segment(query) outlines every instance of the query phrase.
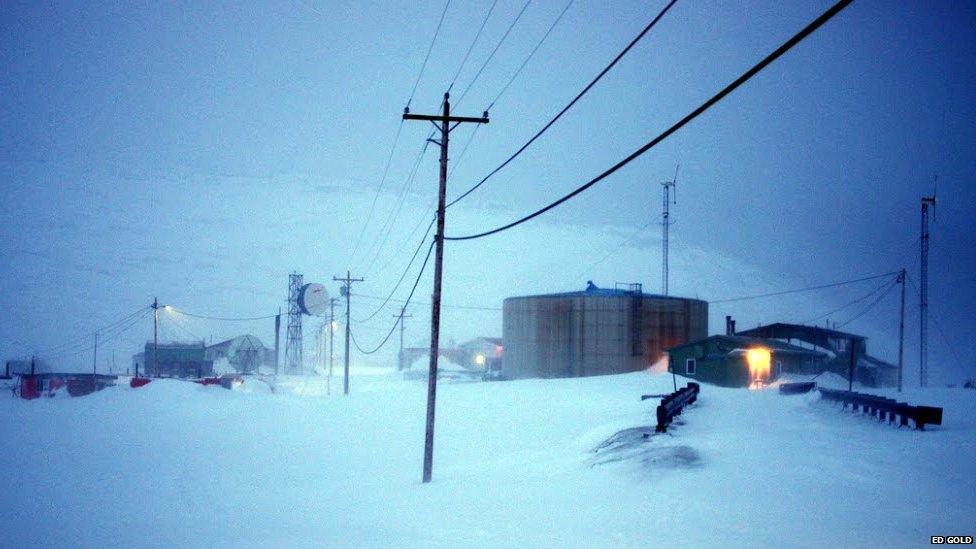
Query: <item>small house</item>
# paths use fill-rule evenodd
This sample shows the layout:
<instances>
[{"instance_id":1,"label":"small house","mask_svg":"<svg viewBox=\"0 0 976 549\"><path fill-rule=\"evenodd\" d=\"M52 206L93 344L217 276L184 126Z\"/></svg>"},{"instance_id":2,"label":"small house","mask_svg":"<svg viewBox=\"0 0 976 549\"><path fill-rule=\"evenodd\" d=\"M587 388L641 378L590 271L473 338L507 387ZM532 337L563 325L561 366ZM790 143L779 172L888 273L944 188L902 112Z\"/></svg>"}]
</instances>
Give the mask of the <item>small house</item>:
<instances>
[{"instance_id":1,"label":"small house","mask_svg":"<svg viewBox=\"0 0 976 549\"><path fill-rule=\"evenodd\" d=\"M769 383L784 373L818 373L824 370L828 356L824 353L772 339L730 335L714 335L667 349L670 371L697 381L728 387L748 387L758 383Z\"/></svg>"}]
</instances>

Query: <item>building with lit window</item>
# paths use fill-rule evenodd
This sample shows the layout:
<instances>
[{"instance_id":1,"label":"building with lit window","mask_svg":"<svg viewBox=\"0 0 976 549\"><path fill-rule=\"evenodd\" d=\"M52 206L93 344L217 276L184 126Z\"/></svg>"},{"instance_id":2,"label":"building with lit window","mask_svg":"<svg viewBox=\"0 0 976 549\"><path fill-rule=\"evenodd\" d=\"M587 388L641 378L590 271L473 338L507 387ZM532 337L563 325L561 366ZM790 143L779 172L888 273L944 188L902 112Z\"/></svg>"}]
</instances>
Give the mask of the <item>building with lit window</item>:
<instances>
[{"instance_id":1,"label":"building with lit window","mask_svg":"<svg viewBox=\"0 0 976 549\"><path fill-rule=\"evenodd\" d=\"M767 383L773 381L783 373L818 374L826 369L829 357L826 353L804 348L774 339L761 338L736 335L714 335L668 348L669 370L697 381L727 387L748 387L758 383Z\"/></svg>"}]
</instances>

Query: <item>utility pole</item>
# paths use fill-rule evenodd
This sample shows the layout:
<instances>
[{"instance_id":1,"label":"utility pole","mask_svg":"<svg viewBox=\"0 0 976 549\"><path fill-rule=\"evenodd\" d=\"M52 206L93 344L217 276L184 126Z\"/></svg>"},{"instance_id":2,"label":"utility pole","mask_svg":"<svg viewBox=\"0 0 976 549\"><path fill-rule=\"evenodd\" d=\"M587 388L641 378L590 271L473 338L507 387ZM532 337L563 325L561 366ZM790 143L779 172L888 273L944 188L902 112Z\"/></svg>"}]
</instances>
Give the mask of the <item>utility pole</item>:
<instances>
[{"instance_id":1,"label":"utility pole","mask_svg":"<svg viewBox=\"0 0 976 549\"><path fill-rule=\"evenodd\" d=\"M346 315L345 338L344 375L344 394L349 395L349 363L350 325L350 307L351 285L354 282L362 282L365 278L352 278L350 271L347 271L347 276L344 278L334 276L332 280L344 282L344 284L341 288L341 292L346 298Z\"/></svg>"},{"instance_id":2,"label":"utility pole","mask_svg":"<svg viewBox=\"0 0 976 549\"><path fill-rule=\"evenodd\" d=\"M97 373L97 359L98 337L98 330L94 334L94 341L93 364L93 375Z\"/></svg>"},{"instance_id":3,"label":"utility pole","mask_svg":"<svg viewBox=\"0 0 976 549\"><path fill-rule=\"evenodd\" d=\"M920 273L920 340L919 344L920 354L920 387L926 387L928 378L927 357L927 347L928 279L928 267L929 235L928 212L930 204L933 208L936 203L936 197L933 193L933 197L921 197L921 250Z\"/></svg>"},{"instance_id":4,"label":"utility pole","mask_svg":"<svg viewBox=\"0 0 976 549\"><path fill-rule=\"evenodd\" d=\"M669 216L669 206L672 202L670 188L674 187L674 204L676 204L676 182L679 166L676 169L673 180L662 182L663 190L663 206L662 210L663 214L662 225L662 292L666 297L669 293L669 228L672 223Z\"/></svg>"},{"instance_id":5,"label":"utility pole","mask_svg":"<svg viewBox=\"0 0 976 549\"><path fill-rule=\"evenodd\" d=\"M905 299L907 276L907 271L903 268L898 275L897 282L901 284L900 320L899 329L898 373L898 393L902 392L903 384L903 361L904 339L905 313Z\"/></svg>"},{"instance_id":6,"label":"utility pole","mask_svg":"<svg viewBox=\"0 0 976 549\"><path fill-rule=\"evenodd\" d=\"M279 375L278 374L279 366L279 352L280 330L281 310L280 306L278 312L275 318L275 336L274 359L275 360L274 369L275 376Z\"/></svg>"},{"instance_id":7,"label":"utility pole","mask_svg":"<svg viewBox=\"0 0 976 549\"><path fill-rule=\"evenodd\" d=\"M445 92L442 115L411 115L408 108L404 109L403 120L425 120L440 126L441 141L431 140L441 147L437 219L437 228L435 236L435 254L433 298L431 320L431 336L426 426L423 471L423 482L427 483L431 481L432 466L438 356L443 252L449 135L452 128L451 124L470 123L486 124L489 122L487 110L482 117L451 117L450 112L449 93Z\"/></svg>"},{"instance_id":8,"label":"utility pole","mask_svg":"<svg viewBox=\"0 0 976 549\"><path fill-rule=\"evenodd\" d=\"M330 309L329 332L329 361L327 381L327 396L330 392L331 378L333 374L334 348L335 316L335 311L334 311L337 300L336 298L330 298Z\"/></svg>"},{"instance_id":9,"label":"utility pole","mask_svg":"<svg viewBox=\"0 0 976 549\"><path fill-rule=\"evenodd\" d=\"M158 311L159 307L157 298L154 298L154 301L152 305L153 313L153 372L151 377L158 377Z\"/></svg>"},{"instance_id":10,"label":"utility pole","mask_svg":"<svg viewBox=\"0 0 976 549\"><path fill-rule=\"evenodd\" d=\"M400 331L400 335L398 359L398 371L402 371L404 369L403 362L403 347L405 326L404 323L404 318L411 318L412 315L405 314L403 309L399 314L393 315L394 318L398 318L398 320Z\"/></svg>"}]
</instances>

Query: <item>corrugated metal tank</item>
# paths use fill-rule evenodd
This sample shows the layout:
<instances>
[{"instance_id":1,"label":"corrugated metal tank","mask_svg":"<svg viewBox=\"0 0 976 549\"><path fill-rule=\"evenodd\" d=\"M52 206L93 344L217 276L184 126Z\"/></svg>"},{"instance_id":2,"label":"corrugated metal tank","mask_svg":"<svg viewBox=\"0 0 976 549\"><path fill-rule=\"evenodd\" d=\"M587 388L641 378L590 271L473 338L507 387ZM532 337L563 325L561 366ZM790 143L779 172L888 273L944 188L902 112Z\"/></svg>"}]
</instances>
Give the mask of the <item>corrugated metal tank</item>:
<instances>
[{"instance_id":1,"label":"corrugated metal tank","mask_svg":"<svg viewBox=\"0 0 976 549\"><path fill-rule=\"evenodd\" d=\"M536 378L575 377L621 373L646 369L663 355L665 348L708 336L708 303L703 300L646 294L634 291L591 288L586 291L506 298L503 308L504 372L510 378Z\"/></svg>"}]
</instances>

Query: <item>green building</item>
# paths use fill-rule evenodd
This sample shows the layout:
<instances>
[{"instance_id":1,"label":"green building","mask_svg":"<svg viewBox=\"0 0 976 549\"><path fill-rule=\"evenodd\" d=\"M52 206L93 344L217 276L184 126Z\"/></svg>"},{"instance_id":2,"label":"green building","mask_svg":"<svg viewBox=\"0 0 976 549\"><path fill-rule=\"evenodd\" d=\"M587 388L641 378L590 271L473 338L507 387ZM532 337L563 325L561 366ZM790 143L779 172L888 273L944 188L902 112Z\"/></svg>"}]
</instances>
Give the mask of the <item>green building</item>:
<instances>
[{"instance_id":1,"label":"green building","mask_svg":"<svg viewBox=\"0 0 976 549\"><path fill-rule=\"evenodd\" d=\"M206 359L206 347L204 343L167 343L158 345L158 360L154 360L154 346L152 342L147 342L143 353L134 357L134 365L138 372L154 377L207 377L213 375L213 360ZM143 364L139 365L138 360L142 360Z\"/></svg>"},{"instance_id":2,"label":"green building","mask_svg":"<svg viewBox=\"0 0 976 549\"><path fill-rule=\"evenodd\" d=\"M819 373L825 369L828 358L826 354L773 339L730 335L715 335L693 341L667 349L669 360L669 371L701 382L728 387L749 387L755 381L771 382L785 372L802 374Z\"/></svg>"}]
</instances>

